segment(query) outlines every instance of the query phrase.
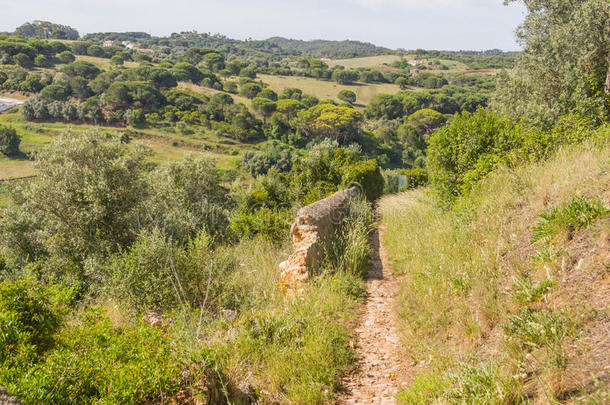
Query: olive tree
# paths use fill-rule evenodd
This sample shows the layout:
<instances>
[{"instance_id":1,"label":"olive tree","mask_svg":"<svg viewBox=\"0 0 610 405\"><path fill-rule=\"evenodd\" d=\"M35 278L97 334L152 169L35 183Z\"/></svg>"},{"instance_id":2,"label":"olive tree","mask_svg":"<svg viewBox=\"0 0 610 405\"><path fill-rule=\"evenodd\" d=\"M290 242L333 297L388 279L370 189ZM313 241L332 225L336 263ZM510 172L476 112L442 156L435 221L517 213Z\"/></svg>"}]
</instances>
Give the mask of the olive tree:
<instances>
[{"instance_id":1,"label":"olive tree","mask_svg":"<svg viewBox=\"0 0 610 405\"><path fill-rule=\"evenodd\" d=\"M33 261L52 257L51 262L65 263L57 271L75 270L80 276L85 262L96 257L102 257L127 245L134 240L138 232L138 219L141 205L146 193L145 182L142 173L147 150L138 147L132 152L117 138L96 130L84 133L74 133L67 131L60 135L46 148L37 154L34 164L37 176L28 182L17 185L11 194L14 202L0 222L0 243L23 261Z\"/></svg>"},{"instance_id":2,"label":"olive tree","mask_svg":"<svg viewBox=\"0 0 610 405\"><path fill-rule=\"evenodd\" d=\"M533 121L550 122L563 114L573 112L601 120L610 118L610 23L610 2L606 0L505 0L505 4L515 1L523 1L528 13L524 22L517 30L517 37L525 49L519 55L514 69L500 77L499 83L494 99L494 107L502 112L515 117L523 116Z\"/></svg>"}]
</instances>

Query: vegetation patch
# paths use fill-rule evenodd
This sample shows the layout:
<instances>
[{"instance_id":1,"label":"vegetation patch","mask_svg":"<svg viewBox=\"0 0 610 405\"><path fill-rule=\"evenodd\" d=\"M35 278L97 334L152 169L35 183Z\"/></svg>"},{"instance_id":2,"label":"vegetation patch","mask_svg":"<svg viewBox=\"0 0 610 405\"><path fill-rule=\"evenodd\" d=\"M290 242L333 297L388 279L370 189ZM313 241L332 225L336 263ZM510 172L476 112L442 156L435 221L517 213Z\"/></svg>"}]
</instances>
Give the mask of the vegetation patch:
<instances>
[{"instance_id":1,"label":"vegetation patch","mask_svg":"<svg viewBox=\"0 0 610 405\"><path fill-rule=\"evenodd\" d=\"M599 343L590 328L604 327L604 316L589 307L599 308L597 291L603 266L598 260L594 242L574 250L575 240L607 219L607 142L593 135L590 141L564 149L548 161L518 167L497 169L449 208L438 204L437 195L429 190L419 190L384 198L380 204L387 247L396 270L407 276L397 303L406 350L418 369L425 371L399 398L405 403L432 402L436 400L473 403L518 402L539 398L587 398L601 400L604 394L595 388L594 379L601 375L604 365L580 351ZM575 364L588 370L589 379L580 373L578 378L570 377ZM588 274L592 281L585 281L584 275L574 279L573 272ZM583 156L589 159L587 165L579 166Z\"/></svg>"}]
</instances>

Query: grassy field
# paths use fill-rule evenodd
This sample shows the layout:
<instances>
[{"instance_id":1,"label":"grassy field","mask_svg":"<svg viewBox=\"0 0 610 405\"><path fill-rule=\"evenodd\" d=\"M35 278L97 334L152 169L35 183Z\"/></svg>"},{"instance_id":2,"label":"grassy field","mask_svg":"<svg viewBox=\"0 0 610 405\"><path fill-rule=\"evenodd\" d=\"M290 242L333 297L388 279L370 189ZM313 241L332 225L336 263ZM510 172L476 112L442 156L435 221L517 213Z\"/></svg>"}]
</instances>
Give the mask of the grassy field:
<instances>
[{"instance_id":1,"label":"grassy field","mask_svg":"<svg viewBox=\"0 0 610 405\"><path fill-rule=\"evenodd\" d=\"M591 142L564 150L551 160L513 170L500 169L453 209L440 208L431 192L423 189L385 198L379 205L386 231L385 240L395 271L406 276L397 304L403 338L403 344L417 377L400 396L402 403L519 403L530 400L534 403L556 403L560 400L576 403L604 403L608 398L608 386L603 383L608 377L608 297L610 293L608 279L610 172L608 157L610 150L607 141L601 145Z\"/></svg>"},{"instance_id":2,"label":"grassy field","mask_svg":"<svg viewBox=\"0 0 610 405\"><path fill-rule=\"evenodd\" d=\"M219 137L212 132L197 128L190 128L192 134L182 134L175 127L138 129L119 127L102 127L84 124L44 123L25 122L16 108L8 112L0 115L0 123L8 123L16 129L21 138L20 149L25 156L14 158L10 158L0 154L0 182L10 180L29 177L35 175L32 161L26 158L27 154L40 150L57 135L66 130L77 132L85 131L97 128L110 133L117 134L128 133L132 140L131 145L144 144L152 149L151 161L159 163L169 160L180 160L188 153L204 152L213 156L217 163L218 168L225 170L234 170L241 155L244 151L254 149L257 145L243 143L227 138ZM1 187L0 192L0 207L6 204L6 187Z\"/></svg>"},{"instance_id":3,"label":"grassy field","mask_svg":"<svg viewBox=\"0 0 610 405\"><path fill-rule=\"evenodd\" d=\"M328 63L330 67L339 66L343 66L348 69L365 68L378 68L387 69L392 62L400 60L400 56L396 55L382 55L376 56L347 59L334 60ZM409 60L418 60L428 67L426 71L437 74L460 73L469 72L470 70L467 65L458 61L433 58L419 58L415 55L404 55L404 59ZM437 60L449 68L445 70L441 70L430 63ZM485 69L484 73L495 75L501 69Z\"/></svg>"},{"instance_id":4,"label":"grassy field","mask_svg":"<svg viewBox=\"0 0 610 405\"><path fill-rule=\"evenodd\" d=\"M75 55L77 61L85 61L91 63L95 65L99 68L104 70L108 70L111 66L110 59L90 56L84 55ZM129 68L138 67L140 63L131 61L124 62L124 66Z\"/></svg>"},{"instance_id":5,"label":"grassy field","mask_svg":"<svg viewBox=\"0 0 610 405\"><path fill-rule=\"evenodd\" d=\"M330 99L340 102L337 98L337 94L342 90L350 90L356 93L357 97L356 104L362 107L369 103L374 96L380 93L394 94L400 91L399 86L392 84L378 84L356 83L352 85L342 85L332 81L327 81L311 78L292 76L280 76L259 74L258 78L266 84L273 90L280 93L286 88L293 87L302 89L304 93L313 95L321 100Z\"/></svg>"},{"instance_id":6,"label":"grassy field","mask_svg":"<svg viewBox=\"0 0 610 405\"><path fill-rule=\"evenodd\" d=\"M391 63L400 59L399 55L377 55L379 56L362 57L358 58L344 59L333 60L327 64L331 67L338 66L343 66L349 69L353 68L366 67L377 67L381 66L385 64L390 65Z\"/></svg>"},{"instance_id":7,"label":"grassy field","mask_svg":"<svg viewBox=\"0 0 610 405\"><path fill-rule=\"evenodd\" d=\"M204 94L208 96L212 96L218 93L223 93L221 91L207 87L197 85L190 82L179 82L178 89L187 91L191 92L195 94ZM251 100L245 97L235 94L230 94L236 103L242 103L250 108L251 106Z\"/></svg>"}]
</instances>

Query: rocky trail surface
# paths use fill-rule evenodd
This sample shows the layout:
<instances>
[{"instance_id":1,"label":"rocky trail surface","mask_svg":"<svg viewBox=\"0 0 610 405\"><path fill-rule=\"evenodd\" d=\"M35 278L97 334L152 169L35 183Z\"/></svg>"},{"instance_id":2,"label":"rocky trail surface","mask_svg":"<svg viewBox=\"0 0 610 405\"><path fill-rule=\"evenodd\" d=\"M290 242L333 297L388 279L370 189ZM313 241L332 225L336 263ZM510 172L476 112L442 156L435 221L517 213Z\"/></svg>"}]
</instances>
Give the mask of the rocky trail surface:
<instances>
[{"instance_id":1,"label":"rocky trail surface","mask_svg":"<svg viewBox=\"0 0 610 405\"><path fill-rule=\"evenodd\" d=\"M360 319L360 323L355 330L357 339L356 345L357 365L355 371L344 379L345 392L339 400L340 404L396 404L395 396L404 384L409 373L404 364L400 346L400 340L396 324L395 312L393 308L394 299L399 289L400 281L390 269L387 255L382 242L383 228L371 234L372 257L369 270L365 280L367 291L366 304Z\"/></svg>"}]
</instances>

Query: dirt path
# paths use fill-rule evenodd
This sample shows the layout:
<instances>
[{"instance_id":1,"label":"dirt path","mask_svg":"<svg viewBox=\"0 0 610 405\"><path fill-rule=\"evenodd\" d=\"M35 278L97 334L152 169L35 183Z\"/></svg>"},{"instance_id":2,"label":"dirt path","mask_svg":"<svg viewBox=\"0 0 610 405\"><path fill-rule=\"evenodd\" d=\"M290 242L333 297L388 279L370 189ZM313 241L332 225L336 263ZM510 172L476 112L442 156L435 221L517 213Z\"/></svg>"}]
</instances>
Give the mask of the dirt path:
<instances>
[{"instance_id":1,"label":"dirt path","mask_svg":"<svg viewBox=\"0 0 610 405\"><path fill-rule=\"evenodd\" d=\"M396 404L394 396L398 393L408 374L403 365L393 303L401 282L395 277L390 269L386 252L381 241L382 229L371 234L371 245L373 249L370 268L365 281L367 289L367 299L360 323L356 329L357 341L356 351L357 357L357 369L343 381L346 392L338 401L342 404Z\"/></svg>"}]
</instances>

